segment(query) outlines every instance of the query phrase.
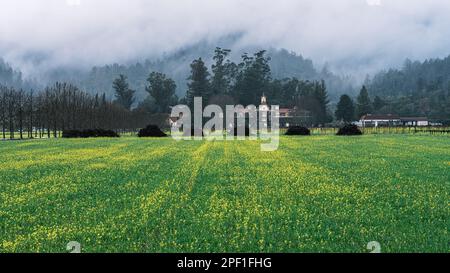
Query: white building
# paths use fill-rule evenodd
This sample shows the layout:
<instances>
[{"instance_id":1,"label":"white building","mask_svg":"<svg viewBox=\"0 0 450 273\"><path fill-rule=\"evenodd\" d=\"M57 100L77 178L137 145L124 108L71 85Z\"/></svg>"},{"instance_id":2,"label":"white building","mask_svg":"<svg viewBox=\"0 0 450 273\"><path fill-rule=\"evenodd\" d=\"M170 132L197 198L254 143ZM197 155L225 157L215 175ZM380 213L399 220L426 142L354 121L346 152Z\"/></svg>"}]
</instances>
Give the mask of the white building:
<instances>
[{"instance_id":1,"label":"white building","mask_svg":"<svg viewBox=\"0 0 450 273\"><path fill-rule=\"evenodd\" d=\"M375 115L369 114L362 117L358 125L364 127L369 127L392 126L429 126L429 122L428 118L424 117L400 117L397 115L390 114L384 115Z\"/></svg>"},{"instance_id":2,"label":"white building","mask_svg":"<svg viewBox=\"0 0 450 273\"><path fill-rule=\"evenodd\" d=\"M409 117L405 118L401 118L401 119L403 126L419 126L417 127L429 126L430 124L428 118L424 117Z\"/></svg>"}]
</instances>

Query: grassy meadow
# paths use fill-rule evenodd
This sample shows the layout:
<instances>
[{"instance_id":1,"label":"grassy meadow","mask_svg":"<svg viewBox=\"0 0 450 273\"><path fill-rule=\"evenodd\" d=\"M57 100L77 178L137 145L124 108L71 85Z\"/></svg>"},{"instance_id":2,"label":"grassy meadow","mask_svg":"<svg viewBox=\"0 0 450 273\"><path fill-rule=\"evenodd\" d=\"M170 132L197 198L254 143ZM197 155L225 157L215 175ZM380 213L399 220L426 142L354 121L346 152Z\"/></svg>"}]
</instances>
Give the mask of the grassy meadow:
<instances>
[{"instance_id":1,"label":"grassy meadow","mask_svg":"<svg viewBox=\"0 0 450 273\"><path fill-rule=\"evenodd\" d=\"M380 241L382 252L448 252L450 239L450 138L446 136L370 135L361 137L316 136L308 137L281 137L279 150L275 152L261 152L259 141L220 142L192 141L177 142L171 139L140 139L133 137L114 139L84 139L66 140L56 139L0 142L0 252L65 252L68 241L79 241L83 252L367 252L367 242Z\"/></svg>"}]
</instances>

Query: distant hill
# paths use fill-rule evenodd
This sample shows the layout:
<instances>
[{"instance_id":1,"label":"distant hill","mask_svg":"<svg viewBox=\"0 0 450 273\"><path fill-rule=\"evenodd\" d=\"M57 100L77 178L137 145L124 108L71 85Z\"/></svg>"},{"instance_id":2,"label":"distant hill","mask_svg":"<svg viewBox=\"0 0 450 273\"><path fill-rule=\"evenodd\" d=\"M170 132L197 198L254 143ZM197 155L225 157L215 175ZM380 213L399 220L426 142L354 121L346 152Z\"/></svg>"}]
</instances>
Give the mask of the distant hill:
<instances>
[{"instance_id":1,"label":"distant hill","mask_svg":"<svg viewBox=\"0 0 450 273\"><path fill-rule=\"evenodd\" d=\"M187 89L187 78L190 72L190 63L195 59L202 57L210 68L215 47L207 42L203 42L177 51L171 54L167 54L157 59L140 61L130 64L111 64L94 67L88 71L65 68L61 68L48 71L43 79L34 82L33 89L41 89L44 85L58 81L63 82L69 82L81 87L90 93L106 93L109 98L113 98L112 81L122 73L128 77L131 87L137 91L138 101L143 99L148 95L145 91L146 80L150 72L156 71L164 73L176 81L177 87L177 96L183 97ZM354 83L350 77L342 77L335 75L326 69L319 70L314 66L313 61L295 53L284 50L269 49L267 53L271 58L270 62L273 79L280 79L294 77L305 80L317 80L324 79L327 85L330 98L335 101L343 93L355 94ZM20 71L10 72L13 68L9 67L4 71L0 71L0 84L9 85L13 82L16 87L22 84L23 80ZM256 52L259 48L248 48L249 49L231 53L230 59L238 63L241 55L245 52L251 53ZM15 76L10 76L12 72ZM11 78L18 79L15 81Z\"/></svg>"},{"instance_id":2,"label":"distant hill","mask_svg":"<svg viewBox=\"0 0 450 273\"><path fill-rule=\"evenodd\" d=\"M19 88L23 87L24 83L21 72L12 68L11 66L2 59L0 57L0 84L7 86L12 86L18 88Z\"/></svg>"},{"instance_id":3,"label":"distant hill","mask_svg":"<svg viewBox=\"0 0 450 273\"><path fill-rule=\"evenodd\" d=\"M210 67L212 60L213 47L202 55L198 55L198 50L193 51L189 50L181 51L169 56L166 56L158 60L154 61L149 60L130 65L120 65L116 64L93 68L82 83L83 87L92 92L106 92L108 94L112 94L111 82L120 74L124 74L128 77L133 88L137 90L138 96L142 97L146 96L145 90L146 80L150 72L155 71L165 73L175 80L177 87L177 93L181 98L185 94L187 87L187 78L190 72L189 67L191 61L201 56ZM272 50L267 53L271 58L271 66L273 78L277 79L281 79L289 77L295 77L306 80L316 80L323 79L326 81L329 93L332 98L337 98L340 93L347 92L353 93L354 89L353 84L349 78L341 78L326 70L318 72L314 67L312 61L304 58L300 55L283 50ZM234 61L238 61L236 52L233 57Z\"/></svg>"},{"instance_id":4,"label":"distant hill","mask_svg":"<svg viewBox=\"0 0 450 273\"><path fill-rule=\"evenodd\" d=\"M402 69L392 69L380 72L367 82L369 92L373 97L377 96L385 101L385 106L377 111L381 113L394 113L402 115L421 115L440 120L450 120L450 56L443 59L431 59L421 62L407 60Z\"/></svg>"},{"instance_id":5,"label":"distant hill","mask_svg":"<svg viewBox=\"0 0 450 273\"><path fill-rule=\"evenodd\" d=\"M210 68L215 45L208 42L201 42L172 53L164 55L157 59L149 59L129 64L112 64L94 67L87 70L64 68L54 69L46 72L45 77L39 80L24 79L22 72L0 59L0 84L19 88L40 90L46 85L58 81L72 83L92 94L105 93L109 98L113 98L112 81L122 73L128 77L131 87L137 91L137 98L139 102L148 96L145 90L147 76L154 71L162 72L174 79L177 85L177 95L182 98L186 91L191 60L202 57ZM450 119L450 56L443 59L432 59L422 62L406 60L401 69L391 69L377 73L373 77L366 80L366 84L373 100L377 96L383 100L381 106L375 110L379 113L396 113L402 115L422 115L437 119ZM332 102L336 102L341 94L345 93L355 97L361 87L349 76L340 76L329 71L326 66L318 69L311 60L293 52L286 50L269 49L267 54L271 59L270 63L273 79L279 79L295 77L304 80L325 80L329 96ZM232 53L230 58L238 63L243 52L255 53L260 48L246 48ZM226 41L222 44L233 46L232 42Z\"/></svg>"},{"instance_id":6,"label":"distant hill","mask_svg":"<svg viewBox=\"0 0 450 273\"><path fill-rule=\"evenodd\" d=\"M422 62L406 60L402 68L403 69L391 69L386 71L382 71L375 75L370 82L370 91L374 94L385 97L395 97L415 94L429 91L444 90L450 90L450 56L443 59L430 59Z\"/></svg>"},{"instance_id":7,"label":"distant hill","mask_svg":"<svg viewBox=\"0 0 450 273\"><path fill-rule=\"evenodd\" d=\"M113 98L114 94L112 87L112 81L122 73L128 77L131 87L136 90L137 100L141 101L149 95L145 91L148 75L154 71L162 72L174 79L177 85L177 96L183 97L187 89L187 80L191 61L201 56L210 68L212 61L212 56L215 47L205 42L187 48L181 49L171 54L166 54L158 59L141 61L131 64L113 64L95 67L89 70L62 68L47 71L44 78L39 80L25 79L20 71L0 58L0 84L17 88L41 90L47 85L57 81L72 83L92 94L101 94L105 93L107 97ZM368 78L365 83L373 100L378 97L375 113L392 113L407 116L427 116L436 120L450 120L450 57L442 59L432 59L422 62L406 60L401 69L391 69L377 73L372 78ZM314 66L313 61L295 53L284 50L269 49L267 54L271 59L270 63L273 79L279 79L295 77L304 80L325 80L330 99L334 103L338 100L340 95L345 94L355 97L361 87L349 76L339 76L329 71L326 66L320 70ZM238 63L241 55L244 51L233 52L230 58ZM245 52L252 53L256 52L259 48L252 48Z\"/></svg>"}]
</instances>

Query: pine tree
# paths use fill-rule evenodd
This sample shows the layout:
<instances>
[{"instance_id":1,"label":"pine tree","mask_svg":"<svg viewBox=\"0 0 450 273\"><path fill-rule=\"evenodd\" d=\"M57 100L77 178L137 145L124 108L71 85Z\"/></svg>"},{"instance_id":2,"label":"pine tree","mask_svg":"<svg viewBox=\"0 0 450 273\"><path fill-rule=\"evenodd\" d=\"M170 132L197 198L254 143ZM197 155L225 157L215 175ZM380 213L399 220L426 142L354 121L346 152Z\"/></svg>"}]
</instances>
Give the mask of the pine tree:
<instances>
[{"instance_id":1,"label":"pine tree","mask_svg":"<svg viewBox=\"0 0 450 273\"><path fill-rule=\"evenodd\" d=\"M188 84L188 89L186 95L186 100L188 104L191 108L193 107L194 97L202 97L203 101L203 105L207 105L210 97L211 97L212 93L210 86L209 78L209 73L207 68L205 64L201 58L194 60L191 64L191 74L188 79L190 81Z\"/></svg>"},{"instance_id":2,"label":"pine tree","mask_svg":"<svg viewBox=\"0 0 450 273\"><path fill-rule=\"evenodd\" d=\"M268 93L271 82L271 72L269 64L270 58L265 57L265 50L255 53L253 57L251 57L246 54L242 55L242 61L239 65L239 70L233 92L236 101L244 105L249 105L251 104L258 105L261 97L263 93Z\"/></svg>"},{"instance_id":3,"label":"pine tree","mask_svg":"<svg viewBox=\"0 0 450 273\"><path fill-rule=\"evenodd\" d=\"M360 118L365 115L368 114L372 113L372 106L370 98L366 87L364 86L363 86L357 99L357 105L356 110L357 114L357 118Z\"/></svg>"},{"instance_id":4,"label":"pine tree","mask_svg":"<svg viewBox=\"0 0 450 273\"><path fill-rule=\"evenodd\" d=\"M169 106L176 100L175 96L176 86L175 82L171 79L166 77L166 75L161 73L156 72L152 72L147 80L149 85L146 90L154 100L155 104L157 107L159 113L165 113L169 111Z\"/></svg>"},{"instance_id":5,"label":"pine tree","mask_svg":"<svg viewBox=\"0 0 450 273\"><path fill-rule=\"evenodd\" d=\"M230 54L231 50L221 48L217 47L213 59L216 62L211 67L213 74L211 81L211 87L213 95L221 95L229 93L231 83L235 73L236 68L236 64L232 63L231 61L227 60L228 55Z\"/></svg>"},{"instance_id":6,"label":"pine tree","mask_svg":"<svg viewBox=\"0 0 450 273\"><path fill-rule=\"evenodd\" d=\"M113 87L115 91L116 103L117 103L125 108L125 109L130 110L132 105L133 104L135 99L134 98L135 91L130 89L127 81L127 77L121 74L119 78L115 79L113 83Z\"/></svg>"},{"instance_id":7,"label":"pine tree","mask_svg":"<svg viewBox=\"0 0 450 273\"><path fill-rule=\"evenodd\" d=\"M340 121L349 122L351 122L354 118L355 113L355 109L354 104L352 100L348 95L345 94L340 97L340 101L337 105L337 109L335 113L336 119Z\"/></svg>"},{"instance_id":8,"label":"pine tree","mask_svg":"<svg viewBox=\"0 0 450 273\"><path fill-rule=\"evenodd\" d=\"M326 88L325 82L322 80L321 82L317 82L315 83L315 87L314 96L318 103L318 108L315 114L316 114L317 118L317 122L321 124L331 121L327 114L327 106L329 102L328 95Z\"/></svg>"}]
</instances>

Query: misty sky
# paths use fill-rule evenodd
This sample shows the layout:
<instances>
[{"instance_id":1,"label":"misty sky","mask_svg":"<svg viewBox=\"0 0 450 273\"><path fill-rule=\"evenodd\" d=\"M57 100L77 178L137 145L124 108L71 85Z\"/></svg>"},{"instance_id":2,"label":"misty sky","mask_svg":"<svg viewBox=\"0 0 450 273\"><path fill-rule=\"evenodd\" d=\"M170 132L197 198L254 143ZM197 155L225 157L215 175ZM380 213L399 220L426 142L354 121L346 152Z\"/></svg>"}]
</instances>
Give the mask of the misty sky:
<instances>
[{"instance_id":1,"label":"misty sky","mask_svg":"<svg viewBox=\"0 0 450 273\"><path fill-rule=\"evenodd\" d=\"M64 65L85 67L115 62L125 62L141 58L154 57L195 43L203 39L213 41L221 36L237 33L244 33L236 47L252 46L284 48L294 51L314 60L318 65L328 61L331 67L362 71L368 71L400 65L405 58L420 59L446 56L450 54L450 0L444 0L214 0L0 0L0 57L30 73L35 69L30 63L39 60L41 66L52 67Z\"/></svg>"}]
</instances>

